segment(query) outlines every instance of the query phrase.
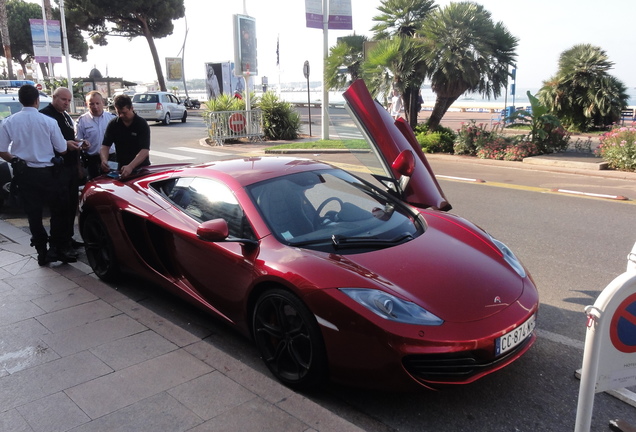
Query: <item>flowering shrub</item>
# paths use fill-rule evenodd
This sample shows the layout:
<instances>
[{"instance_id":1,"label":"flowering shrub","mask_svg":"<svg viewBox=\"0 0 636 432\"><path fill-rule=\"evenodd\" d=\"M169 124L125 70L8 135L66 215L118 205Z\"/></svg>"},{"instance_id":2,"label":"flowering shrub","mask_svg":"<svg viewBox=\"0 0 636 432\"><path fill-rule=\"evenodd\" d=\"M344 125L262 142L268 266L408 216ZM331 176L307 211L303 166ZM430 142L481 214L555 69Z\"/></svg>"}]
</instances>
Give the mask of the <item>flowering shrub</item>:
<instances>
[{"instance_id":1,"label":"flowering shrub","mask_svg":"<svg viewBox=\"0 0 636 432\"><path fill-rule=\"evenodd\" d=\"M478 124L473 120L468 124L462 123L461 128L457 130L457 136L454 145L454 153L459 154L476 155L477 151L491 141L491 137L496 136L500 124L495 124L492 130L489 131L483 122Z\"/></svg>"},{"instance_id":2,"label":"flowering shrub","mask_svg":"<svg viewBox=\"0 0 636 432\"><path fill-rule=\"evenodd\" d=\"M616 127L599 138L601 143L595 152L602 157L608 164L610 168L625 171L636 171L636 127Z\"/></svg>"},{"instance_id":3,"label":"flowering shrub","mask_svg":"<svg viewBox=\"0 0 636 432\"><path fill-rule=\"evenodd\" d=\"M543 124L543 128L538 133L534 135L532 140L537 146L540 154L544 154L560 152L566 150L568 147L571 134L565 130L563 126L555 124L552 122L547 122Z\"/></svg>"},{"instance_id":4,"label":"flowering shrub","mask_svg":"<svg viewBox=\"0 0 636 432\"><path fill-rule=\"evenodd\" d=\"M533 142L529 141L523 141L507 147L505 155L503 160L514 161L520 161L527 157L534 156L539 154L539 149L537 145Z\"/></svg>"},{"instance_id":5,"label":"flowering shrub","mask_svg":"<svg viewBox=\"0 0 636 432\"><path fill-rule=\"evenodd\" d=\"M511 161L520 161L527 157L539 154L538 153L538 148L532 141L523 141L516 143L506 139L499 137L485 144L482 148L477 151L477 157L484 159L491 159Z\"/></svg>"}]
</instances>

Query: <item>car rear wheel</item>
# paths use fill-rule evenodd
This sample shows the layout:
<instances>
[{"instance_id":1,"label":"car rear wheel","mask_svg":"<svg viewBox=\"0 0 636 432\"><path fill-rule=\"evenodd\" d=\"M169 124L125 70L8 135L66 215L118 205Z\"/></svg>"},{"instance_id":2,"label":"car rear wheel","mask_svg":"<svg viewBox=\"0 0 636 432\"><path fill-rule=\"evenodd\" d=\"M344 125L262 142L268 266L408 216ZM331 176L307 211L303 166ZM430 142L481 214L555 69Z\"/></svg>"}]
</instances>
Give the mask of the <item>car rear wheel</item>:
<instances>
[{"instance_id":1,"label":"car rear wheel","mask_svg":"<svg viewBox=\"0 0 636 432\"><path fill-rule=\"evenodd\" d=\"M327 376L327 366L325 350L320 330L314 316L298 297L289 292L282 289L275 288L265 292L258 299L253 312L252 329L256 344L265 363L278 380L291 387L299 389L314 387L324 382Z\"/></svg>"},{"instance_id":2,"label":"car rear wheel","mask_svg":"<svg viewBox=\"0 0 636 432\"><path fill-rule=\"evenodd\" d=\"M182 123L186 123L187 115L187 110L184 110L183 116L181 120Z\"/></svg>"},{"instance_id":3,"label":"car rear wheel","mask_svg":"<svg viewBox=\"0 0 636 432\"><path fill-rule=\"evenodd\" d=\"M108 232L104 224L96 213L87 216L82 229L82 237L84 241L87 258L90 266L98 277L105 281L115 281L121 273L117 263L114 249L109 237Z\"/></svg>"},{"instance_id":4,"label":"car rear wheel","mask_svg":"<svg viewBox=\"0 0 636 432\"><path fill-rule=\"evenodd\" d=\"M169 125L171 121L169 112L168 114L167 112L163 120L163 124L165 125Z\"/></svg>"}]
</instances>

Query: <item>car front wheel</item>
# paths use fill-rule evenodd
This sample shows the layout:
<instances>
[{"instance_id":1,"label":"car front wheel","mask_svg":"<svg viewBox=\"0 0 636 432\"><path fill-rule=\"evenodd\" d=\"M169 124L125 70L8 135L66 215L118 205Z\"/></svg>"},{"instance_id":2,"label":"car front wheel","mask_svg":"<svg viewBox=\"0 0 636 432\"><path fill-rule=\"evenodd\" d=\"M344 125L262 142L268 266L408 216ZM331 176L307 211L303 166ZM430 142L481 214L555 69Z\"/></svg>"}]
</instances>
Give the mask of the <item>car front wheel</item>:
<instances>
[{"instance_id":1,"label":"car front wheel","mask_svg":"<svg viewBox=\"0 0 636 432\"><path fill-rule=\"evenodd\" d=\"M120 273L115 254L108 232L104 224L96 213L87 216L82 229L82 237L84 241L87 259L90 266L98 277L103 280L111 282L116 280Z\"/></svg>"},{"instance_id":2,"label":"car front wheel","mask_svg":"<svg viewBox=\"0 0 636 432\"><path fill-rule=\"evenodd\" d=\"M187 110L184 110L183 116L181 120L182 123L186 123L187 115Z\"/></svg>"},{"instance_id":3,"label":"car front wheel","mask_svg":"<svg viewBox=\"0 0 636 432\"><path fill-rule=\"evenodd\" d=\"M325 381L327 376L327 366L325 349L320 330L314 316L298 297L283 289L276 288L265 291L258 299L253 312L252 329L256 344L265 363L278 380L290 387L299 389L315 387Z\"/></svg>"}]
</instances>

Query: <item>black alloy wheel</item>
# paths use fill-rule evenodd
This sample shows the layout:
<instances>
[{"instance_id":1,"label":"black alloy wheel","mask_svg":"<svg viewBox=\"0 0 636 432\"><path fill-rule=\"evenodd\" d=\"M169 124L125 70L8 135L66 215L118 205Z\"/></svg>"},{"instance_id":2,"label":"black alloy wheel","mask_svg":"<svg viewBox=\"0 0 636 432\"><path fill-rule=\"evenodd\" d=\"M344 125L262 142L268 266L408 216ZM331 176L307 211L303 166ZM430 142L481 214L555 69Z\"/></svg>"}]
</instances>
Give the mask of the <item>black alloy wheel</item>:
<instances>
[{"instance_id":1,"label":"black alloy wheel","mask_svg":"<svg viewBox=\"0 0 636 432\"><path fill-rule=\"evenodd\" d=\"M85 245L86 255L90 266L98 277L103 280L112 282L116 280L120 273L112 243L109 237L108 232L104 224L96 213L87 216L82 229L82 235Z\"/></svg>"},{"instance_id":2,"label":"black alloy wheel","mask_svg":"<svg viewBox=\"0 0 636 432\"><path fill-rule=\"evenodd\" d=\"M327 375L327 365L324 345L319 327L313 315L300 299L286 290L275 288L267 291L261 295L256 304L253 312L252 329L256 344L265 363L278 380L291 388L302 389L315 387L325 382Z\"/></svg>"}]
</instances>

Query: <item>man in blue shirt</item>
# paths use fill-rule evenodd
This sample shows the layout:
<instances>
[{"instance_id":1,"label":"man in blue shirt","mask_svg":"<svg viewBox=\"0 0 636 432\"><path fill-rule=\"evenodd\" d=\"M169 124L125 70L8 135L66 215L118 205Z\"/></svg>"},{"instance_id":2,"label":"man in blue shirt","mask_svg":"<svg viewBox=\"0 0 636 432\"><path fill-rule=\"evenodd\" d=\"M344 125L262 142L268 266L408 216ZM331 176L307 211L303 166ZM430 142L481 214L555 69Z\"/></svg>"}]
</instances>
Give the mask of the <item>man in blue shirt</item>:
<instances>
[{"instance_id":1,"label":"man in blue shirt","mask_svg":"<svg viewBox=\"0 0 636 432\"><path fill-rule=\"evenodd\" d=\"M81 148L82 152L86 154L86 159L85 166L87 170L89 180L102 174L101 167L100 150L107 126L116 116L108 111L104 111L104 103L103 96L97 91L92 91L86 94L86 103L89 110L78 118L76 125L76 138L83 141ZM114 160L115 149L111 146L109 157L110 160Z\"/></svg>"}]
</instances>

